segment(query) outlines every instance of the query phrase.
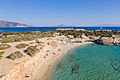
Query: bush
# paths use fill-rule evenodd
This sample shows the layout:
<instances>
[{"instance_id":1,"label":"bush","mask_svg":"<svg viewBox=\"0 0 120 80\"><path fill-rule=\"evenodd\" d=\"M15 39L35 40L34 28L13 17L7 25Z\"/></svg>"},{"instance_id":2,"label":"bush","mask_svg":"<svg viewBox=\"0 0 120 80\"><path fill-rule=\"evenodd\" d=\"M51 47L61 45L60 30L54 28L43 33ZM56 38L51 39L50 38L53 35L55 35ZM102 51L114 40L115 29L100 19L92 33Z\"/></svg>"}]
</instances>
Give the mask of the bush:
<instances>
[{"instance_id":1,"label":"bush","mask_svg":"<svg viewBox=\"0 0 120 80\"><path fill-rule=\"evenodd\" d=\"M34 46L30 46L25 50L23 51L28 55L32 57L40 50L38 49Z\"/></svg>"},{"instance_id":2,"label":"bush","mask_svg":"<svg viewBox=\"0 0 120 80\"><path fill-rule=\"evenodd\" d=\"M18 59L24 56L23 55L23 54L19 51L17 51L13 53L6 57L9 59L13 59L12 60Z\"/></svg>"},{"instance_id":3,"label":"bush","mask_svg":"<svg viewBox=\"0 0 120 80\"><path fill-rule=\"evenodd\" d=\"M13 42L15 41L11 38L2 38L1 43L8 43Z\"/></svg>"},{"instance_id":4,"label":"bush","mask_svg":"<svg viewBox=\"0 0 120 80\"><path fill-rule=\"evenodd\" d=\"M9 43L14 42L27 41L35 40L36 39L46 37L53 37L54 31L44 31L40 32L2 32L0 33L2 36L0 42L3 43Z\"/></svg>"},{"instance_id":5,"label":"bush","mask_svg":"<svg viewBox=\"0 0 120 80\"><path fill-rule=\"evenodd\" d=\"M0 50L4 50L10 48L11 46L7 44L0 44Z\"/></svg>"},{"instance_id":6,"label":"bush","mask_svg":"<svg viewBox=\"0 0 120 80\"><path fill-rule=\"evenodd\" d=\"M17 46L14 46L19 49L25 48L29 45L27 44L21 43L22 44L18 44Z\"/></svg>"},{"instance_id":7,"label":"bush","mask_svg":"<svg viewBox=\"0 0 120 80\"><path fill-rule=\"evenodd\" d=\"M1 60L3 53L4 55L4 51L1 51L0 54L0 58Z\"/></svg>"},{"instance_id":8,"label":"bush","mask_svg":"<svg viewBox=\"0 0 120 80\"><path fill-rule=\"evenodd\" d=\"M71 35L75 37L73 38L76 38L81 37L84 32L82 31L69 30L64 30L66 31L62 30L64 31L59 30L58 32L66 36Z\"/></svg>"},{"instance_id":9,"label":"bush","mask_svg":"<svg viewBox=\"0 0 120 80\"><path fill-rule=\"evenodd\" d=\"M20 42L21 41L21 37L20 39L17 35L16 37L6 37L2 38L1 43L9 43L16 42Z\"/></svg>"}]
</instances>

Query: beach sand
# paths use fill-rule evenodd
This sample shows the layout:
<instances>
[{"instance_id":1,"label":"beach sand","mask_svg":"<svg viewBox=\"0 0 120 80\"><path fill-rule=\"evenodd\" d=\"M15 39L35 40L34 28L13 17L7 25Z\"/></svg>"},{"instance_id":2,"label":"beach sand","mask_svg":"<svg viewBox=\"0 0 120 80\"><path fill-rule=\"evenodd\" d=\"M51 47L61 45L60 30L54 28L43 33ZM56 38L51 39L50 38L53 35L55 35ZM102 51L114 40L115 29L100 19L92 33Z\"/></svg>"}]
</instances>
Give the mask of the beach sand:
<instances>
[{"instance_id":1,"label":"beach sand","mask_svg":"<svg viewBox=\"0 0 120 80\"><path fill-rule=\"evenodd\" d=\"M91 44L91 42L86 42L82 43L70 44L68 44L62 47L61 51L60 52L56 52L56 55L54 55L51 57L50 57L47 59L46 60L44 63L44 64L41 65L41 64L35 69L37 70L34 70L31 80L48 80L49 75L52 73L54 66L54 65L61 57L65 55L65 53L66 53L70 50L76 47L83 46L81 45Z\"/></svg>"},{"instance_id":2,"label":"beach sand","mask_svg":"<svg viewBox=\"0 0 120 80\"><path fill-rule=\"evenodd\" d=\"M91 42L75 43L70 43L68 38L67 38L64 36L55 36L57 37L53 37L47 38L49 37L44 38L40 38L39 41L41 42L38 47L40 50L41 51L37 53L34 57L30 57L27 55L24 57L20 59L13 61L9 61L11 62L13 66L12 65L12 69L5 73L5 74L0 80L49 80L47 79L49 75L52 71L54 69L52 69L54 65L56 62L57 61L68 51L76 47L88 44L91 44ZM10 52L12 51L17 50L14 46L20 43L26 43L30 45L36 45L35 40L31 41L20 42L10 43L10 45L13 46L9 49L5 51ZM1 69L4 67L0 66L0 70ZM4 55L8 55L7 53ZM4 59L3 63L5 61ZM5 72L3 71L2 71L0 72ZM32 43L34 44L29 44ZM7 64L6 65L7 67Z\"/></svg>"}]
</instances>

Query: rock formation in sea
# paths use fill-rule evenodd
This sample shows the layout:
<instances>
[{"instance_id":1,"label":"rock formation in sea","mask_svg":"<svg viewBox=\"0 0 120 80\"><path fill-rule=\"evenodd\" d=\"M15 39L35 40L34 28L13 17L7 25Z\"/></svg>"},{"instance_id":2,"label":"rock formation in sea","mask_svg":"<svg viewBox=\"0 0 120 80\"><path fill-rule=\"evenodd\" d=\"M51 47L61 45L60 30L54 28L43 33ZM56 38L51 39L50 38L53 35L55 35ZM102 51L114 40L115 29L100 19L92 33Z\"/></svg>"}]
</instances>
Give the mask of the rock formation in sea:
<instances>
[{"instance_id":1,"label":"rock formation in sea","mask_svg":"<svg viewBox=\"0 0 120 80\"><path fill-rule=\"evenodd\" d=\"M76 74L79 73L79 68L80 68L79 64L75 64L72 66L71 73L71 74L75 74L74 73Z\"/></svg>"}]
</instances>

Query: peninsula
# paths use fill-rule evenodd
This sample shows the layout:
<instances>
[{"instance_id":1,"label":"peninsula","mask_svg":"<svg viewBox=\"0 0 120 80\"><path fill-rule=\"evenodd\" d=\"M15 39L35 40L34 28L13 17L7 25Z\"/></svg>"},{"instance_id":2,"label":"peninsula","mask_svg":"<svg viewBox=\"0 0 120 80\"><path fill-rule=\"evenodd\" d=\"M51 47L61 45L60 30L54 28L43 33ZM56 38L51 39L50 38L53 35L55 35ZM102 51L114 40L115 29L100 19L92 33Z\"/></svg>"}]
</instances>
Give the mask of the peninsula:
<instances>
[{"instance_id":1,"label":"peninsula","mask_svg":"<svg viewBox=\"0 0 120 80\"><path fill-rule=\"evenodd\" d=\"M119 37L120 32L118 31L99 30L93 31L83 30L75 29L77 30L71 29L58 29L55 31L51 31L33 32L1 32L0 37L0 80L46 80L50 72L52 67L56 61L62 57L65 53L71 49L76 47L88 44L92 44L93 42L97 44L104 45L120 45L120 35Z\"/></svg>"}]
</instances>

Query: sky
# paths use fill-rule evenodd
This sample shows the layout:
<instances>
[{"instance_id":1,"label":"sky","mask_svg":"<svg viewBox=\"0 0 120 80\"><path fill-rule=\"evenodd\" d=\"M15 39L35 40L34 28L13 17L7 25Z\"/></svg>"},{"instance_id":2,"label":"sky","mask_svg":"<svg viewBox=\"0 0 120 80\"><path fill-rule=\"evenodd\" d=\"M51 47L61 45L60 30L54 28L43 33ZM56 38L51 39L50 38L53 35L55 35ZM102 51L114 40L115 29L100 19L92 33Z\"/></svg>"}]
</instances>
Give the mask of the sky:
<instances>
[{"instance_id":1,"label":"sky","mask_svg":"<svg viewBox=\"0 0 120 80\"><path fill-rule=\"evenodd\" d=\"M120 25L120 0L0 0L0 20L4 20L18 22L27 24L31 25L40 26L54 26L62 24L67 25L77 26L84 25L101 25L105 24L116 25Z\"/></svg>"}]
</instances>

